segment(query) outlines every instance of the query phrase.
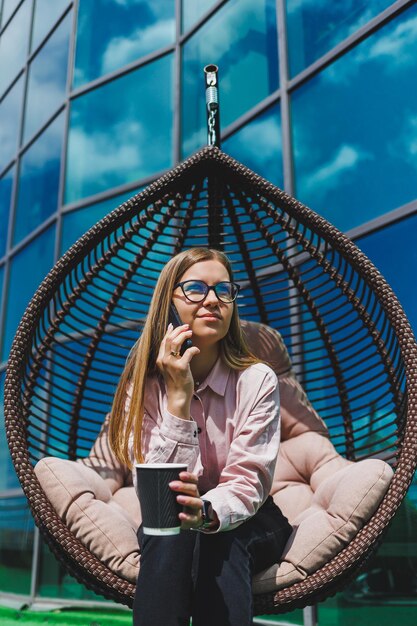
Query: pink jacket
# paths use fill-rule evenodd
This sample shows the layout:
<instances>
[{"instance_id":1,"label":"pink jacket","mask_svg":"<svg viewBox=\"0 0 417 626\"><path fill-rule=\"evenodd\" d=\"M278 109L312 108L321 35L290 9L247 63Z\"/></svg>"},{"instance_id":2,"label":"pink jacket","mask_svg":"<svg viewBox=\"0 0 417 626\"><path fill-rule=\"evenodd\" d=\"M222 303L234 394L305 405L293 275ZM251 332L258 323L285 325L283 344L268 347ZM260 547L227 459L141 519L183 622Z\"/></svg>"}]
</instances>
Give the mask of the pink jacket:
<instances>
[{"instance_id":1,"label":"pink jacket","mask_svg":"<svg viewBox=\"0 0 417 626\"><path fill-rule=\"evenodd\" d=\"M191 406L191 420L187 421L171 414L166 408L167 400L164 383L157 377L150 377L147 382L142 437L142 445L145 462L165 462L186 463L189 471L199 475L199 491L212 505L220 521L219 531L232 529L256 513L267 497L271 488L280 441L280 408L277 376L270 367L262 363L253 365L242 371L231 370L219 358L203 383L197 383Z\"/></svg>"}]
</instances>

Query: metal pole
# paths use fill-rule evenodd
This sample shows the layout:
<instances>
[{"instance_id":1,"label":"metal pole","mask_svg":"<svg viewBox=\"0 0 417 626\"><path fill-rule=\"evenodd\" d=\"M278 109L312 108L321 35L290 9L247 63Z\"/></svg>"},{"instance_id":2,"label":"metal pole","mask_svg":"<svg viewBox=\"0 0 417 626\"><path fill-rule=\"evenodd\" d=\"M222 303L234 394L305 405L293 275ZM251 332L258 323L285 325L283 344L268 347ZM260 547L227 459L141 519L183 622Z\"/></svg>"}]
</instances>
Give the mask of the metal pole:
<instances>
[{"instance_id":1,"label":"metal pole","mask_svg":"<svg viewBox=\"0 0 417 626\"><path fill-rule=\"evenodd\" d=\"M318 614L317 605L310 605L312 606L308 606L303 609L303 616L304 626L318 626Z\"/></svg>"},{"instance_id":2,"label":"metal pole","mask_svg":"<svg viewBox=\"0 0 417 626\"><path fill-rule=\"evenodd\" d=\"M219 103L218 80L218 66L211 64L204 67L206 91L206 106L208 135L208 146L214 145L220 148L220 118Z\"/></svg>"}]
</instances>

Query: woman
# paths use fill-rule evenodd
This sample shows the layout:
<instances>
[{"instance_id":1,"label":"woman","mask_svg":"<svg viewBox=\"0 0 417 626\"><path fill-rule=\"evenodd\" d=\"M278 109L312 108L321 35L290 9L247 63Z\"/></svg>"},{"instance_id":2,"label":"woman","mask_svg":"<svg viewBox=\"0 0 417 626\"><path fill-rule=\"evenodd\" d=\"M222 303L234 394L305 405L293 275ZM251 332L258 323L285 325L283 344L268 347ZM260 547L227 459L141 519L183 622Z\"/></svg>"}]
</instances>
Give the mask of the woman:
<instances>
[{"instance_id":1,"label":"woman","mask_svg":"<svg viewBox=\"0 0 417 626\"><path fill-rule=\"evenodd\" d=\"M139 527L138 536L141 553L141 564L134 605L134 626L188 626L191 615L195 626L245 626L252 623L251 576L278 561L292 528L269 495L279 446L280 423L278 382L274 372L250 353L241 331L236 300L239 288L233 281L230 262L222 252L204 248L195 248L183 252L171 259L162 271L156 286L143 332L121 377L115 397L110 428L110 442L119 459L130 466L134 462L186 462L188 470L170 485L185 510L179 514L182 531L174 536L145 536ZM183 324L174 328L168 321L171 303L175 305ZM192 345L181 354L186 339L192 339Z\"/></svg>"}]
</instances>

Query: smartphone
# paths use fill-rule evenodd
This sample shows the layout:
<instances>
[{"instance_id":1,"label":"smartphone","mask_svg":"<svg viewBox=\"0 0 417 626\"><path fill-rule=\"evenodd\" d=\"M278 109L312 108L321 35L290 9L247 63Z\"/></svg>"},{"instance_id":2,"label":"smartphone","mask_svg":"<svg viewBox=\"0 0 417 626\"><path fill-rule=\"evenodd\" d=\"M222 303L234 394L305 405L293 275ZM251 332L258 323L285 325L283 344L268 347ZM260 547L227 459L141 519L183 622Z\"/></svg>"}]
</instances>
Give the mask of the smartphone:
<instances>
[{"instance_id":1,"label":"smartphone","mask_svg":"<svg viewBox=\"0 0 417 626\"><path fill-rule=\"evenodd\" d=\"M173 327L175 328L182 325L183 323L174 304L171 303L169 313L169 323L172 323ZM187 338L183 343L180 350L181 357L187 349L193 346L191 339Z\"/></svg>"}]
</instances>

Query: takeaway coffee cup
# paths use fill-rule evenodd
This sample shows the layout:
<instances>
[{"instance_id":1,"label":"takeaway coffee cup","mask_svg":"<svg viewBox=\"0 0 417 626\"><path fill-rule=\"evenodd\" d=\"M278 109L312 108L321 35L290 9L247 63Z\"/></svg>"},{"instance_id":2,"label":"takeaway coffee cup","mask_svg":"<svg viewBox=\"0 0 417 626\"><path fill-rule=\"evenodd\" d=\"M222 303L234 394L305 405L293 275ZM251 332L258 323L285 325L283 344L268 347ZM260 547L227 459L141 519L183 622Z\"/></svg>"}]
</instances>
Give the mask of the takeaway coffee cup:
<instances>
[{"instance_id":1,"label":"takeaway coffee cup","mask_svg":"<svg viewBox=\"0 0 417 626\"><path fill-rule=\"evenodd\" d=\"M161 463L135 464L139 499L141 509L143 529L144 534L151 535L174 535L180 532L180 522L178 515L184 508L176 500L178 493L171 490L168 484L174 480L178 480L180 472L187 470L187 464Z\"/></svg>"}]
</instances>

